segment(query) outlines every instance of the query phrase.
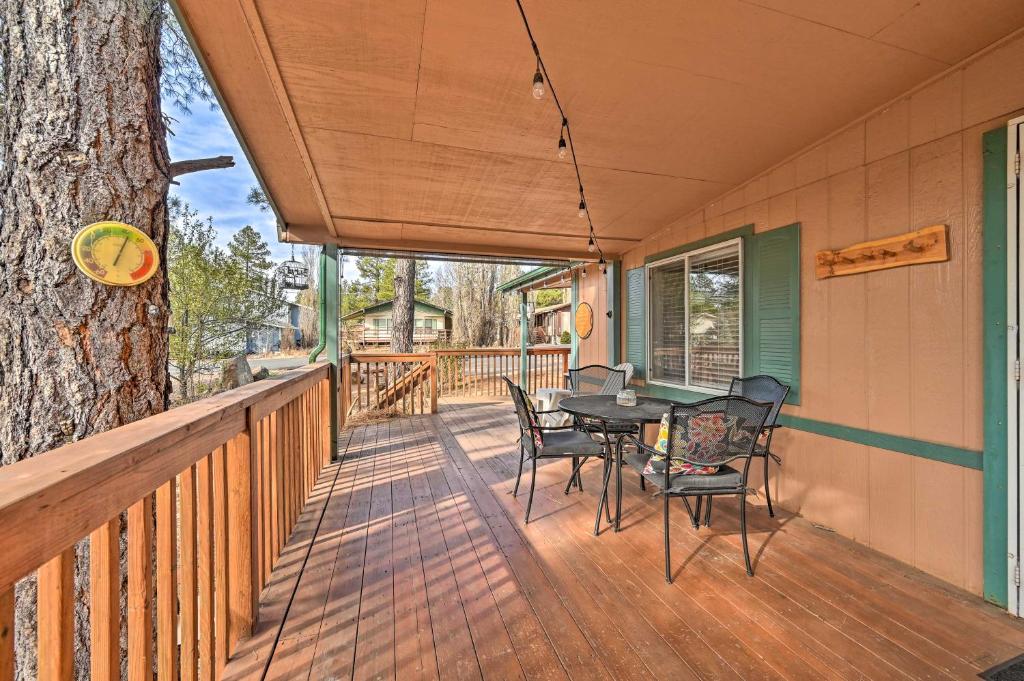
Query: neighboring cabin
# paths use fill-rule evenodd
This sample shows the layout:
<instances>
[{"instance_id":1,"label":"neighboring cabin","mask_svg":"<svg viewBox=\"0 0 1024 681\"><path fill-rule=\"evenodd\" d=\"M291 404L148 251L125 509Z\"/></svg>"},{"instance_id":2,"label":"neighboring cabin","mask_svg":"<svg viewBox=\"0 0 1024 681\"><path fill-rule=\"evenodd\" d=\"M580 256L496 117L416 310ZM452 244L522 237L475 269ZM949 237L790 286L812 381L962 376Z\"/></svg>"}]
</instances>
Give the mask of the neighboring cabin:
<instances>
[{"instance_id":1,"label":"neighboring cabin","mask_svg":"<svg viewBox=\"0 0 1024 681\"><path fill-rule=\"evenodd\" d=\"M571 325L570 319L571 313L571 302L566 302L535 309L533 326L535 336L539 335L536 330L542 329L545 337L537 342L559 343L563 331L571 331Z\"/></svg>"},{"instance_id":2,"label":"neighboring cabin","mask_svg":"<svg viewBox=\"0 0 1024 681\"><path fill-rule=\"evenodd\" d=\"M342 318L344 340L360 345L388 344L391 340L392 310L393 299L349 313ZM416 300L414 316L414 344L424 344L448 339L452 328L452 311L421 300Z\"/></svg>"},{"instance_id":3,"label":"neighboring cabin","mask_svg":"<svg viewBox=\"0 0 1024 681\"><path fill-rule=\"evenodd\" d=\"M289 291L286 295L284 304L260 326L251 333L246 351L247 354L258 354L278 351L282 349L282 341L284 348L301 347L303 339L300 324L300 317L303 308L312 309L307 306L299 304L295 292Z\"/></svg>"}]
</instances>

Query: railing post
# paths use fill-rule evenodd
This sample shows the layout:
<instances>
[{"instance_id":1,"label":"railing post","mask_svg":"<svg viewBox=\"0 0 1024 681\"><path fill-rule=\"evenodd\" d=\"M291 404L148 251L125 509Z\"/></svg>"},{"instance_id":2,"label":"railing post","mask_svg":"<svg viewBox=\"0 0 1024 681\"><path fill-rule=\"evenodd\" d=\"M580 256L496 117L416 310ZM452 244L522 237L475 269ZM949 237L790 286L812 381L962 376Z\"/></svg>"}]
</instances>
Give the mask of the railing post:
<instances>
[{"instance_id":1,"label":"railing post","mask_svg":"<svg viewBox=\"0 0 1024 681\"><path fill-rule=\"evenodd\" d=\"M341 358L340 367L340 382L341 389L339 403L340 414L339 415L339 428L344 428L349 409L351 397L351 370L350 357L347 355Z\"/></svg>"},{"instance_id":2,"label":"railing post","mask_svg":"<svg viewBox=\"0 0 1024 681\"><path fill-rule=\"evenodd\" d=\"M253 505L256 500L253 488L255 480L254 452L255 446L253 412L251 408L246 410L246 429L227 442L226 465L228 494L227 505L228 591L228 655L233 652L238 642L249 637L256 610L256 562L253 558L255 526Z\"/></svg>"},{"instance_id":3,"label":"railing post","mask_svg":"<svg viewBox=\"0 0 1024 681\"><path fill-rule=\"evenodd\" d=\"M14 678L15 659L14 646L14 589L10 587L0 591L0 679L7 681Z\"/></svg>"},{"instance_id":4,"label":"railing post","mask_svg":"<svg viewBox=\"0 0 1024 681\"><path fill-rule=\"evenodd\" d=\"M562 354L562 370L561 385L553 387L560 387L564 388L566 387L565 383L566 379L565 377L568 375L569 367L569 351L567 348Z\"/></svg>"},{"instance_id":5,"label":"railing post","mask_svg":"<svg viewBox=\"0 0 1024 681\"><path fill-rule=\"evenodd\" d=\"M438 354L435 352L430 354L429 363L429 373L431 397L430 400L430 413L433 414L437 413L437 405L439 385L438 376Z\"/></svg>"}]
</instances>

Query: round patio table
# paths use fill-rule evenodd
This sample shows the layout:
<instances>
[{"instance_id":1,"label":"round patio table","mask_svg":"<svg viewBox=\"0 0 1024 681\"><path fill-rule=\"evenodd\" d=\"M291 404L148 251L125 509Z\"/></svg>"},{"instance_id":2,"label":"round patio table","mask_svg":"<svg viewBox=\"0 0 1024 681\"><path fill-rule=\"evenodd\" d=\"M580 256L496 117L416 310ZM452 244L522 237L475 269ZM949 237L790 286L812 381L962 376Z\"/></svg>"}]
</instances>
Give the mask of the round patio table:
<instances>
[{"instance_id":1,"label":"round patio table","mask_svg":"<svg viewBox=\"0 0 1024 681\"><path fill-rule=\"evenodd\" d=\"M675 402L658 398L637 396L637 406L624 406L617 404L615 395L584 395L560 399L558 408L567 413L585 420L600 421L607 425L636 425L642 439L642 425L650 423L660 423L663 416ZM620 434L614 445L614 464L616 475L616 511L613 523L614 530L618 532L621 513L621 477L622 461L620 444L622 435ZM594 534L599 534L601 514L607 499L612 464L611 456L604 458L603 488L599 501L595 523ZM608 440L606 444L610 455L614 444Z\"/></svg>"}]
</instances>

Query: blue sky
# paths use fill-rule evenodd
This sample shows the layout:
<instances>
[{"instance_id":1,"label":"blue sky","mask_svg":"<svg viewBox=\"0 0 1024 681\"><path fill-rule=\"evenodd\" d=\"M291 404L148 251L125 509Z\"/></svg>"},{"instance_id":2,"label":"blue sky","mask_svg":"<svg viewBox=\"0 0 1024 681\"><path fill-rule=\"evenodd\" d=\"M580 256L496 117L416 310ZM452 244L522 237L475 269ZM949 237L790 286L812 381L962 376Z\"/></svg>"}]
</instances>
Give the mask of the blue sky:
<instances>
[{"instance_id":1,"label":"blue sky","mask_svg":"<svg viewBox=\"0 0 1024 681\"><path fill-rule=\"evenodd\" d=\"M245 202L249 188L257 184L255 176L221 109L211 110L206 103L195 102L191 114L182 113L171 105L168 112L175 120L172 124L173 136L167 137L171 160L175 161L223 155L233 156L236 164L234 168L205 171L179 177L180 186L172 186L170 193L185 199L202 217L211 216L219 235L218 244L225 245L234 233L247 224L257 228L271 248L273 258L281 260L288 258L290 248L278 242L273 212L263 212Z\"/></svg>"}]
</instances>

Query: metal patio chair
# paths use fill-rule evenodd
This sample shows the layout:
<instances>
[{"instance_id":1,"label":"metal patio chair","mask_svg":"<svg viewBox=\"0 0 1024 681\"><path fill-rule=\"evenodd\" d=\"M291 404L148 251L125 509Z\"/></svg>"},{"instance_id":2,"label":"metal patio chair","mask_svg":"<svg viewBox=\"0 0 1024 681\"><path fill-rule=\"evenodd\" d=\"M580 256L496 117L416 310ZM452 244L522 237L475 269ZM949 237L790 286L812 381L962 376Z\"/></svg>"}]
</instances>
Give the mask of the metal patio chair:
<instances>
[{"instance_id":1,"label":"metal patio chair","mask_svg":"<svg viewBox=\"0 0 1024 681\"><path fill-rule=\"evenodd\" d=\"M758 442L753 455L764 458L764 482L767 507L770 517L774 517L769 485L769 463L771 459L781 466L781 458L770 450L773 432L780 427L776 421L791 387L784 384L773 377L766 374L743 378L732 378L728 395L745 397L758 402L767 402L773 404L763 428L765 440L763 445Z\"/></svg>"},{"instance_id":2,"label":"metal patio chair","mask_svg":"<svg viewBox=\"0 0 1024 681\"><path fill-rule=\"evenodd\" d=\"M637 450L626 455L625 461L650 483L658 487L663 500L665 579L671 584L669 502L672 496L680 496L691 516L691 525L699 528L700 498L727 495L738 496L740 500L740 525L747 575L754 576L749 554L746 526L746 499L749 468L758 439L772 408L771 403L762 403L738 396L725 396L685 405L674 405L669 412L669 435L665 453L648 446L635 436L627 435L619 442L619 449L627 440ZM715 472L702 474L672 472L674 459L681 469L686 464L697 467L716 467ZM690 505L687 497L695 497L697 501L696 513ZM658 459L651 461L651 457L662 457L659 466Z\"/></svg>"},{"instance_id":3,"label":"metal patio chair","mask_svg":"<svg viewBox=\"0 0 1024 681\"><path fill-rule=\"evenodd\" d=\"M525 516L525 523L529 522L535 488L537 461L544 458L567 458L572 460L572 471L579 471L581 456L583 461L592 456L604 458L606 449L605 445L594 440L588 433L577 429L575 425L555 427L542 427L539 423L538 414L551 412L539 412L534 409L525 392L507 377L502 376L512 397L520 427L520 459L513 496L517 495L524 462L529 455L532 465L529 495ZM570 479L570 485L579 475L573 474Z\"/></svg>"},{"instance_id":4,"label":"metal patio chair","mask_svg":"<svg viewBox=\"0 0 1024 681\"><path fill-rule=\"evenodd\" d=\"M566 384L573 396L586 395L616 395L628 385L634 371L633 364L622 363L612 367L601 365L590 365L576 369L570 369L566 375ZM638 427L627 424L606 424L584 423L579 419L575 419L575 426L581 430L607 439L609 454L615 450L613 441L626 434L634 434L638 432ZM564 491L567 495L574 481L582 488L578 467L574 467L574 474L567 483Z\"/></svg>"},{"instance_id":5,"label":"metal patio chair","mask_svg":"<svg viewBox=\"0 0 1024 681\"><path fill-rule=\"evenodd\" d=\"M567 388L572 391L573 396L582 395L615 395L624 388L628 380L625 369L614 368L603 365L589 365L576 369L570 369L567 373Z\"/></svg>"}]
</instances>

